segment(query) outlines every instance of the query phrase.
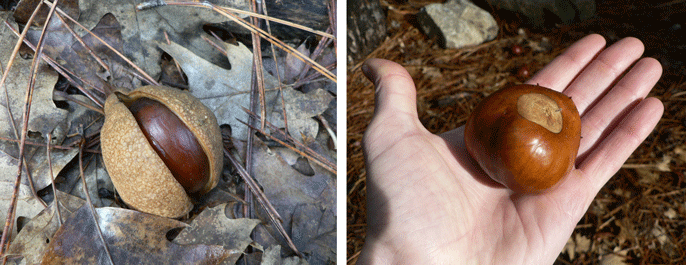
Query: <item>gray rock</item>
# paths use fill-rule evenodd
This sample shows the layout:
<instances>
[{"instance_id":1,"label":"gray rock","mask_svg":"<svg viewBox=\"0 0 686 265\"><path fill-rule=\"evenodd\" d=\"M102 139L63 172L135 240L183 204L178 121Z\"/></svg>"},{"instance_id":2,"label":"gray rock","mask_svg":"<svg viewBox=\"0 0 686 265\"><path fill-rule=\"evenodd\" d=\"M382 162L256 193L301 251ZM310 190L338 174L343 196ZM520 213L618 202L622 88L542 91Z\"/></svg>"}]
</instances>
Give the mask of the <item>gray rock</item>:
<instances>
[{"instance_id":1,"label":"gray rock","mask_svg":"<svg viewBox=\"0 0 686 265\"><path fill-rule=\"evenodd\" d=\"M424 7L418 14L418 20L422 30L430 37L437 36L441 46L445 48L456 48L477 45L495 38L498 31L498 27L493 17L486 11L480 8L467 0L449 0L442 4L431 4Z\"/></svg>"}]
</instances>

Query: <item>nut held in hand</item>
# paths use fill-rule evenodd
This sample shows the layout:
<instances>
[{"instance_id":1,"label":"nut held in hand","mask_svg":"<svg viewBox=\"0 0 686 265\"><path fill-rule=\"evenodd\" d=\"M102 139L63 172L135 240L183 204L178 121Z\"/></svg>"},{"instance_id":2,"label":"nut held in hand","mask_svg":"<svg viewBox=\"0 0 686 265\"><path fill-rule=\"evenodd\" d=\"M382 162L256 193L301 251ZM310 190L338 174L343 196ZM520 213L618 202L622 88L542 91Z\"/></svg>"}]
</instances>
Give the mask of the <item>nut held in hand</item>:
<instances>
[{"instance_id":1,"label":"nut held in hand","mask_svg":"<svg viewBox=\"0 0 686 265\"><path fill-rule=\"evenodd\" d=\"M574 166L580 143L580 116L573 101L564 94L544 87L532 85L519 85L499 90L484 99L475 109L466 122L464 135L467 151L491 178L517 193L538 193L552 187L560 181Z\"/></svg>"}]
</instances>

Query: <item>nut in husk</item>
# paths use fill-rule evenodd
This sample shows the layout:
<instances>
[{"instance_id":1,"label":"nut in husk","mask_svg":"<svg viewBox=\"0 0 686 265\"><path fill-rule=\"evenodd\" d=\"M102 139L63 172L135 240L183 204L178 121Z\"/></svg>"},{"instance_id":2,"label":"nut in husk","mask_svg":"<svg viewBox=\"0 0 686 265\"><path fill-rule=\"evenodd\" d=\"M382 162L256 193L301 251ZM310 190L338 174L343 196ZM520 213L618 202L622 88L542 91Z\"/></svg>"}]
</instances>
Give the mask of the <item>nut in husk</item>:
<instances>
[{"instance_id":1,"label":"nut in husk","mask_svg":"<svg viewBox=\"0 0 686 265\"><path fill-rule=\"evenodd\" d=\"M129 92L115 92L107 98L104 109L105 121L101 131L101 144L103 159L111 179L123 201L133 208L145 212L167 217L176 218L183 216L192 209L191 197L206 193L216 186L223 164L222 140L220 130L214 114L197 99L187 92L163 86L145 86Z\"/></svg>"}]
</instances>

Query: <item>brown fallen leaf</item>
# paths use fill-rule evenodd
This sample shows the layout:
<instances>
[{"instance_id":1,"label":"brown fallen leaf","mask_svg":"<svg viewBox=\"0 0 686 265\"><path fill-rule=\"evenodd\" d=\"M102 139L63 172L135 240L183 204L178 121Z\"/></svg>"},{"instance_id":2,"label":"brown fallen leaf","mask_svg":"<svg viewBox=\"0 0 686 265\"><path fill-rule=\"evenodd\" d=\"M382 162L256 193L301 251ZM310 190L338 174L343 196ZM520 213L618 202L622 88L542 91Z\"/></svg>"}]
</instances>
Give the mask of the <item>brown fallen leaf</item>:
<instances>
[{"instance_id":1,"label":"brown fallen leaf","mask_svg":"<svg viewBox=\"0 0 686 265\"><path fill-rule=\"evenodd\" d=\"M222 246L200 245L179 245L168 241L165 236L171 229L187 227L185 223L175 220L135 211L118 208L104 207L96 210L103 236L111 254L112 261L116 264L215 264L226 258L230 254ZM42 260L42 264L105 264L109 262L88 205L84 205L75 212L55 234L50 243Z\"/></svg>"},{"instance_id":2,"label":"brown fallen leaf","mask_svg":"<svg viewBox=\"0 0 686 265\"><path fill-rule=\"evenodd\" d=\"M50 205L50 206L31 219L31 221L25 225L13 241L6 254L12 255L16 255L24 258L26 264L38 264L41 260L47 248L55 233L60 227L60 222L58 221L55 200ZM81 199L63 192L57 191L57 196L60 207L62 222L65 222L69 216L83 205L85 201Z\"/></svg>"},{"instance_id":3,"label":"brown fallen leaf","mask_svg":"<svg viewBox=\"0 0 686 265\"><path fill-rule=\"evenodd\" d=\"M60 64L82 80L101 91L110 91L117 87L127 88L131 89L141 85L140 81L122 69L133 69L120 57L92 35L95 34L117 50L121 52L123 48L120 24L112 14L107 14L101 18L97 25L91 29L92 34L88 34L81 37L88 48L83 46L66 26L70 26L73 31L77 27L66 18L60 19L56 15L51 18L47 34L43 37L44 45L43 52L50 57L57 60ZM40 37L41 29L28 31L27 39L35 45ZM94 97L101 102L104 102L105 95L101 93L93 93ZM94 57L95 54L108 69L104 68Z\"/></svg>"},{"instance_id":4,"label":"brown fallen leaf","mask_svg":"<svg viewBox=\"0 0 686 265\"><path fill-rule=\"evenodd\" d=\"M222 204L211 208L206 209L193 219L189 227L185 229L175 238L173 242L179 244L197 244L222 245L230 254L222 264L235 264L246 248L252 241L250 235L255 227L261 221L257 219L229 219L224 212L232 210L228 209L235 204Z\"/></svg>"}]
</instances>

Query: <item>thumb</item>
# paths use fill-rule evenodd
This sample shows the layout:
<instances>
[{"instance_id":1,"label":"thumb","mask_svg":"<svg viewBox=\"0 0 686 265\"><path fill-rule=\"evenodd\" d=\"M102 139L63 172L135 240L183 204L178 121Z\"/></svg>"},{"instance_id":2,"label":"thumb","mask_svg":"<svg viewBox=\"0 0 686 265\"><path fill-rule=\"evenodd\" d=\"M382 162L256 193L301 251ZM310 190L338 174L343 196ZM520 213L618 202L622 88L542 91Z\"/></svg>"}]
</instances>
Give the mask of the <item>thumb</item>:
<instances>
[{"instance_id":1,"label":"thumb","mask_svg":"<svg viewBox=\"0 0 686 265\"><path fill-rule=\"evenodd\" d=\"M413 80L407 71L400 65L392 61L381 59L369 59L362 65L362 70L365 75L374 85L376 89L375 94L375 108L373 120L384 120L390 118L395 118L410 119L403 122L409 122L413 120L418 120L416 100L416 91Z\"/></svg>"},{"instance_id":2,"label":"thumb","mask_svg":"<svg viewBox=\"0 0 686 265\"><path fill-rule=\"evenodd\" d=\"M387 149L408 136L423 132L423 127L418 119L415 86L408 72L398 64L384 59L369 59L363 64L362 69L367 78L374 83L376 88L375 97L375 108L373 117L365 132L362 140L365 156L368 161L373 160Z\"/></svg>"}]
</instances>

